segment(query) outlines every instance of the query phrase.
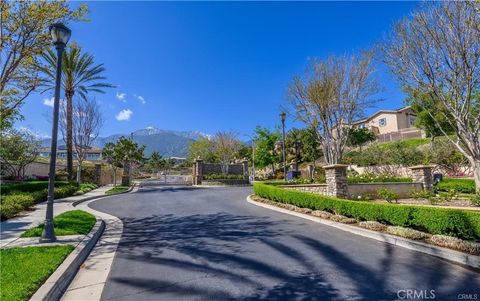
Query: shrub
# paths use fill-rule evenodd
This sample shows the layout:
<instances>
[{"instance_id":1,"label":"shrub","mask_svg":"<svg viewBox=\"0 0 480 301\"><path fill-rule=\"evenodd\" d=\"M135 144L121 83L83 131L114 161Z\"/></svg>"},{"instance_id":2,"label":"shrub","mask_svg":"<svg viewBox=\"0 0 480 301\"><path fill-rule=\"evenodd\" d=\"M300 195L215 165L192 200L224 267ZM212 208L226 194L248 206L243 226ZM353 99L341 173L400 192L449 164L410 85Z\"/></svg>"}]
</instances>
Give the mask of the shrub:
<instances>
[{"instance_id":1,"label":"shrub","mask_svg":"<svg viewBox=\"0 0 480 301\"><path fill-rule=\"evenodd\" d=\"M419 200L421 199L428 200L433 197L434 197L434 194L429 190L419 189L421 190L412 190L409 192L409 196L414 199Z\"/></svg>"},{"instance_id":2,"label":"shrub","mask_svg":"<svg viewBox=\"0 0 480 301\"><path fill-rule=\"evenodd\" d=\"M325 211L319 210L315 210L311 212L311 215L322 218L326 219L330 219L333 215L332 213Z\"/></svg>"},{"instance_id":3,"label":"shrub","mask_svg":"<svg viewBox=\"0 0 480 301\"><path fill-rule=\"evenodd\" d=\"M475 194L470 197L470 202L471 200L472 205L476 206L480 206L480 190L478 190L476 194Z\"/></svg>"},{"instance_id":4,"label":"shrub","mask_svg":"<svg viewBox=\"0 0 480 301\"><path fill-rule=\"evenodd\" d=\"M216 173L212 174L204 175L203 178L205 180L209 180L226 179L234 179L241 180L243 179L243 175L233 174L229 174Z\"/></svg>"},{"instance_id":5,"label":"shrub","mask_svg":"<svg viewBox=\"0 0 480 301\"><path fill-rule=\"evenodd\" d=\"M475 255L480 255L480 243L471 242L462 240L454 237L442 235L433 235L430 239L431 242L437 245L469 253Z\"/></svg>"},{"instance_id":6,"label":"shrub","mask_svg":"<svg viewBox=\"0 0 480 301\"><path fill-rule=\"evenodd\" d=\"M297 184L295 185L302 184L308 184L312 183L312 180L307 178L295 178L297 179L293 179L288 182L290 184Z\"/></svg>"},{"instance_id":7,"label":"shrub","mask_svg":"<svg viewBox=\"0 0 480 301\"><path fill-rule=\"evenodd\" d=\"M417 240L424 239L428 237L426 233L409 228L402 227L396 226L388 226L386 230L387 233L399 236L410 239Z\"/></svg>"},{"instance_id":8,"label":"shrub","mask_svg":"<svg viewBox=\"0 0 480 301\"><path fill-rule=\"evenodd\" d=\"M447 191L454 190L461 193L474 194L475 192L475 183L473 179L460 179L448 178L444 178L444 179L436 184L436 188L440 191Z\"/></svg>"},{"instance_id":9,"label":"shrub","mask_svg":"<svg viewBox=\"0 0 480 301\"><path fill-rule=\"evenodd\" d=\"M1 194L3 195L7 195L11 193L20 192L31 192L40 191L48 188L48 181L29 181L31 182L26 182L10 184L1 186ZM74 182L62 181L55 182L55 187L61 187L71 185L76 185L76 183Z\"/></svg>"},{"instance_id":10,"label":"shrub","mask_svg":"<svg viewBox=\"0 0 480 301\"><path fill-rule=\"evenodd\" d=\"M392 190L385 188L381 188L376 191L378 197L388 202L388 203L392 203L393 201L398 202L399 196L400 195L396 192Z\"/></svg>"},{"instance_id":11,"label":"shrub","mask_svg":"<svg viewBox=\"0 0 480 301\"><path fill-rule=\"evenodd\" d=\"M352 175L347 178L349 184L366 183L385 183L392 182L396 183L407 182L412 182L412 178L406 177L400 177L384 175L376 175L372 173L364 173L366 174L358 175Z\"/></svg>"},{"instance_id":12,"label":"shrub","mask_svg":"<svg viewBox=\"0 0 480 301\"><path fill-rule=\"evenodd\" d=\"M480 212L466 211L454 209L407 205L400 205L345 200L321 195L298 191L285 189L260 183L254 183L254 191L256 195L278 202L318 210L333 212L360 220L376 221L387 224L397 226L410 227L433 234L440 234L447 235L469 240L480 240Z\"/></svg>"},{"instance_id":13,"label":"shrub","mask_svg":"<svg viewBox=\"0 0 480 301\"><path fill-rule=\"evenodd\" d=\"M359 223L359 226L370 230L379 231L384 231L387 227L387 226L383 224L376 221L363 221Z\"/></svg>"},{"instance_id":14,"label":"shrub","mask_svg":"<svg viewBox=\"0 0 480 301\"><path fill-rule=\"evenodd\" d=\"M330 220L337 222L348 224L353 224L357 222L357 220L353 218L351 218L341 215L332 215L330 218Z\"/></svg>"},{"instance_id":15,"label":"shrub","mask_svg":"<svg viewBox=\"0 0 480 301\"><path fill-rule=\"evenodd\" d=\"M7 219L13 217L18 213L29 208L34 205L34 200L32 196L28 194L13 194L2 197L1 202L1 220Z\"/></svg>"}]
</instances>

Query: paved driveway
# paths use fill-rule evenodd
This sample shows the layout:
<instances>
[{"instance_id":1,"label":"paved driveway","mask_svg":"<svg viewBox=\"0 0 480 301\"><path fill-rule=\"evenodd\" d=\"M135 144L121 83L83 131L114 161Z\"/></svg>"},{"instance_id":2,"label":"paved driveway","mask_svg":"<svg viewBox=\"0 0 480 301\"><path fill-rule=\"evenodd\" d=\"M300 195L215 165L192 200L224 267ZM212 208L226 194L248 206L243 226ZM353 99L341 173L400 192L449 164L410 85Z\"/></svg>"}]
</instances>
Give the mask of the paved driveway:
<instances>
[{"instance_id":1,"label":"paved driveway","mask_svg":"<svg viewBox=\"0 0 480 301\"><path fill-rule=\"evenodd\" d=\"M124 222L124 233L102 296L103 300L408 300L406 290L413 290L424 297L415 300L433 299L438 300L458 300L459 294L476 294L480 300L480 277L478 272L437 258L348 233L326 226L252 205L245 201L246 196L252 192L250 188L143 187L136 193L100 200L90 204L92 208L117 216Z\"/></svg>"}]
</instances>

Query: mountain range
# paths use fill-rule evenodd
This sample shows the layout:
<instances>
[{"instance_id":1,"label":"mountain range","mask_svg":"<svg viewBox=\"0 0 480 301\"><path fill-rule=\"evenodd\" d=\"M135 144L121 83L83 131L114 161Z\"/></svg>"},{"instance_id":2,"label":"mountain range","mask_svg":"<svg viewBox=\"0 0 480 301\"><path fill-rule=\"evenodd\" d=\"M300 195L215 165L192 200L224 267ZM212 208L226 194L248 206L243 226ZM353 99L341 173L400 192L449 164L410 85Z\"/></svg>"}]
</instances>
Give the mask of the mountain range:
<instances>
[{"instance_id":1,"label":"mountain range","mask_svg":"<svg viewBox=\"0 0 480 301\"><path fill-rule=\"evenodd\" d=\"M145 145L145 155L148 156L154 151L158 151L163 157L186 157L188 152L188 148L193 141L203 138L208 138L211 136L197 131L180 131L164 130L152 127L148 127L146 128L137 130L129 134L116 134L104 137L99 137L94 141L93 146L102 148L106 143L115 141L122 136L129 137L133 137L134 141L141 145ZM40 141L43 147L50 146L51 139L44 139ZM59 138L58 145L64 145L64 140Z\"/></svg>"}]
</instances>

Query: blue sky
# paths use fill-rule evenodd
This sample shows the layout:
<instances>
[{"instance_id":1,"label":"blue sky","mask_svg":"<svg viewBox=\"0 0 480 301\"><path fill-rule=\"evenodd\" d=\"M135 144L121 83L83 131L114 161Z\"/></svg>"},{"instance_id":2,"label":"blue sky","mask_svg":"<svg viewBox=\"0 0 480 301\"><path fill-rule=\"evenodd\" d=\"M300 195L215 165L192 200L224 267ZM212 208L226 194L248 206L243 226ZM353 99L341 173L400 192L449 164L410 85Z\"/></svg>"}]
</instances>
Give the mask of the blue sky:
<instances>
[{"instance_id":1,"label":"blue sky","mask_svg":"<svg viewBox=\"0 0 480 301\"><path fill-rule=\"evenodd\" d=\"M373 46L389 31L394 23L409 14L419 3L412 2L88 2L91 21L71 24L73 41L79 44L87 51L95 54L96 61L105 65L109 82L118 87L94 96L99 101L106 120L101 135L125 133L150 126L175 130L196 130L207 133L214 133L219 130L233 130L241 135L251 134L256 125L271 127L277 125L280 106L286 102L286 89L292 77L303 72L309 58L348 53ZM52 94L35 95L30 97L22 109L25 119L17 125L29 127L41 135L49 135L51 131L50 117L52 108L45 104ZM383 87L382 97L386 99L377 108L393 109L403 105L404 96L384 67L380 66L380 76Z\"/></svg>"}]
</instances>

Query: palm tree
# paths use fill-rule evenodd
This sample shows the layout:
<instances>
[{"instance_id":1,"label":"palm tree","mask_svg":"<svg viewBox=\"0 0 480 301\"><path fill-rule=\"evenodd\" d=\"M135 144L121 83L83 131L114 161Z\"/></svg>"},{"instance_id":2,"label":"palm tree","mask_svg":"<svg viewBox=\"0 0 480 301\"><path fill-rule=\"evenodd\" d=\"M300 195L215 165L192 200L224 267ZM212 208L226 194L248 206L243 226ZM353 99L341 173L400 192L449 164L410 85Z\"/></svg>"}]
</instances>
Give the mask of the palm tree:
<instances>
[{"instance_id":1,"label":"palm tree","mask_svg":"<svg viewBox=\"0 0 480 301\"><path fill-rule=\"evenodd\" d=\"M87 93L92 92L105 93L104 89L114 87L113 85L103 82L107 79L103 74L106 70L102 64L95 65L93 54L82 52L81 47L75 44L71 44L64 53L62 60L62 85L65 92L66 108L66 132L64 138L67 148L67 168L69 179L73 179L73 139L72 134L73 130L72 125L73 103L73 98L76 93L83 99L87 99ZM46 84L47 88L43 92L54 89L55 75L57 56L55 52L50 49L48 49L43 56L47 64L40 69L52 80L44 81L52 84Z\"/></svg>"}]
</instances>

